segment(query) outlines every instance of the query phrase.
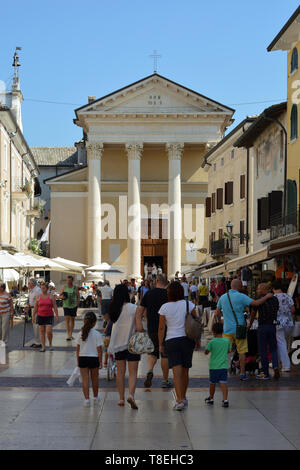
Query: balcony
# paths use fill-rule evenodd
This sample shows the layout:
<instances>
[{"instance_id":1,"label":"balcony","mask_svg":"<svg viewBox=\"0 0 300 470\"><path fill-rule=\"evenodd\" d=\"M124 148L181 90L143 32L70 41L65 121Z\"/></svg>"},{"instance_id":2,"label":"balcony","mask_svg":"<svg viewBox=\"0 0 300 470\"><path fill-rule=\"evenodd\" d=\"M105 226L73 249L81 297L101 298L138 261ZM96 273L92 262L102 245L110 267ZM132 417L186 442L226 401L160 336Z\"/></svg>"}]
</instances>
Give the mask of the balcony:
<instances>
[{"instance_id":1,"label":"balcony","mask_svg":"<svg viewBox=\"0 0 300 470\"><path fill-rule=\"evenodd\" d=\"M210 247L210 252L211 256L216 257L221 257L233 255L238 255L239 253L240 238L233 238L230 244L230 242L229 238L224 238L216 241L212 241Z\"/></svg>"},{"instance_id":2,"label":"balcony","mask_svg":"<svg viewBox=\"0 0 300 470\"><path fill-rule=\"evenodd\" d=\"M275 240L279 238L294 234L297 234L300 230L299 221L300 207L297 210L288 214L283 217L282 213L280 212L270 217L270 240Z\"/></svg>"}]
</instances>

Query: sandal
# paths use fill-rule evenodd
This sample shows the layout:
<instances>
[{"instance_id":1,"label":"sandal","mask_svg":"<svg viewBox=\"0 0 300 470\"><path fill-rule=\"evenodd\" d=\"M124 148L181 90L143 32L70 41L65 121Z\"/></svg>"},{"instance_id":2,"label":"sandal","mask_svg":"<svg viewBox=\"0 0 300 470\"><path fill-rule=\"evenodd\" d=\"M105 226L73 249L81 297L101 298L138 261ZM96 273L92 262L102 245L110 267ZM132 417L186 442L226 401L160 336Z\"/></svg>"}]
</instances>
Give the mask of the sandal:
<instances>
[{"instance_id":1,"label":"sandal","mask_svg":"<svg viewBox=\"0 0 300 470\"><path fill-rule=\"evenodd\" d=\"M44 348L42 348L38 351L41 352L45 352L47 350Z\"/></svg>"},{"instance_id":2,"label":"sandal","mask_svg":"<svg viewBox=\"0 0 300 470\"><path fill-rule=\"evenodd\" d=\"M136 409L137 410L138 408L133 397L128 397L127 401L130 405L132 409Z\"/></svg>"},{"instance_id":3,"label":"sandal","mask_svg":"<svg viewBox=\"0 0 300 470\"><path fill-rule=\"evenodd\" d=\"M124 400L120 400L118 403L118 406L123 407L125 404Z\"/></svg>"}]
</instances>

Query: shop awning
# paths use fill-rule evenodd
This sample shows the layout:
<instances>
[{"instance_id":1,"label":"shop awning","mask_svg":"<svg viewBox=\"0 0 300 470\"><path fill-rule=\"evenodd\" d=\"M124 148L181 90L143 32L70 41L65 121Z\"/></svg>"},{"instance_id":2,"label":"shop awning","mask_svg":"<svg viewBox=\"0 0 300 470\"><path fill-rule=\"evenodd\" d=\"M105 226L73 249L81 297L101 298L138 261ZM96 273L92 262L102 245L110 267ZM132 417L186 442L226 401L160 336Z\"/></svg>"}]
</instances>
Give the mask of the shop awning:
<instances>
[{"instance_id":1,"label":"shop awning","mask_svg":"<svg viewBox=\"0 0 300 470\"><path fill-rule=\"evenodd\" d=\"M248 266L267 260L273 257L269 255L267 247L252 253L233 259L225 263L220 265L213 268L202 271L201 275L208 277L213 277L217 275L224 274L230 272L235 271L243 267Z\"/></svg>"},{"instance_id":2,"label":"shop awning","mask_svg":"<svg viewBox=\"0 0 300 470\"><path fill-rule=\"evenodd\" d=\"M224 263L213 268L204 270L201 272L201 276L206 277L213 277L218 275L222 275L224 273L225 269Z\"/></svg>"},{"instance_id":3,"label":"shop awning","mask_svg":"<svg viewBox=\"0 0 300 470\"><path fill-rule=\"evenodd\" d=\"M267 247L250 254L237 258L233 259L226 263L226 271L235 271L243 267L248 266L270 259L270 257L268 253L268 249Z\"/></svg>"},{"instance_id":4,"label":"shop awning","mask_svg":"<svg viewBox=\"0 0 300 470\"><path fill-rule=\"evenodd\" d=\"M283 255L293 251L300 250L300 235L298 232L271 241L269 248L269 256L275 257L276 256Z\"/></svg>"}]
</instances>

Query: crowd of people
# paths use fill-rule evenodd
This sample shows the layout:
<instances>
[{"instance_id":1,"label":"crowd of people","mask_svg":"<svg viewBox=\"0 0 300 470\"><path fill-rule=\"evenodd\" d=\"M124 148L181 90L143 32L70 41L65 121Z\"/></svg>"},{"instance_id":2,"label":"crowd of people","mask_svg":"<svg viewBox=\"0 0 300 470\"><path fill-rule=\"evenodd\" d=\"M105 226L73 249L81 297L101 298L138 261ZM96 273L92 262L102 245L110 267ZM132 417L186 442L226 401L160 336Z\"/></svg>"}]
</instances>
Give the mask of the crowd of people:
<instances>
[{"instance_id":1,"label":"crowd of people","mask_svg":"<svg viewBox=\"0 0 300 470\"><path fill-rule=\"evenodd\" d=\"M93 283L91 287L97 299L98 312L89 311L84 315L83 326L76 339L78 366L81 370L85 406L89 406L89 379L92 383L94 400L98 402L98 368L106 367L108 354L113 354L117 367L117 385L120 407L125 406L125 373L128 364L128 402L132 409L138 408L135 398L138 366L142 356L128 352L128 343L134 332L142 332L146 329L155 349L147 357L147 371L144 381L144 388L152 387L155 366L160 359L162 377L161 388L173 388L169 375L172 370L176 401L173 408L179 411L188 406L187 394L189 375L196 344L186 336L185 325L187 308L195 317L209 304L214 311L212 331L213 339L205 346L205 354L209 356L209 373L210 393L204 403L213 405L216 385L220 384L223 396L223 406L228 408L228 354L234 347L238 355L241 381L250 380L246 368L248 348L248 334L256 324L258 348L261 366L256 376L258 380L270 380L270 362L274 372L274 379L279 379L280 371L287 372L292 370L288 350L288 339L293 332L295 307L293 299L284 291L280 281L276 280L271 284L261 282L257 288L257 299L248 297L245 287L239 279L232 279L230 283L222 279L208 288L205 280L187 282L186 276L169 281L164 273L156 273L155 278L148 276L138 287L135 279L123 280L113 289L108 281ZM27 315L32 317L34 336L33 347L45 353L48 338L49 350L53 351L53 323L58 320L57 298L62 300L67 335L66 340L73 341L74 323L80 303L80 288L75 285L73 278L70 274L58 293L53 283L38 282L35 278L29 279ZM12 292L8 294L5 284L0 284L0 327L1 339L7 341L10 319L13 314ZM96 330L97 316L103 320L103 335Z\"/></svg>"}]
</instances>

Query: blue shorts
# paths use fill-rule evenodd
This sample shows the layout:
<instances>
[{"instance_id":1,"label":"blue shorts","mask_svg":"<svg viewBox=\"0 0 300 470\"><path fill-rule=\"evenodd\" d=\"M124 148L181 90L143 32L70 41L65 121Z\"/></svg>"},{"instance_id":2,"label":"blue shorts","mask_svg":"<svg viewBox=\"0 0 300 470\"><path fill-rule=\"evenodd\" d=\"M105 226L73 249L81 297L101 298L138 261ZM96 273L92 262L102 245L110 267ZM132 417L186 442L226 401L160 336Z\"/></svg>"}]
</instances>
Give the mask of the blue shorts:
<instances>
[{"instance_id":1,"label":"blue shorts","mask_svg":"<svg viewBox=\"0 0 300 470\"><path fill-rule=\"evenodd\" d=\"M210 369L209 372L210 383L213 384L222 383L226 384L227 382L228 374L228 370L226 369L220 369L214 370Z\"/></svg>"}]
</instances>

